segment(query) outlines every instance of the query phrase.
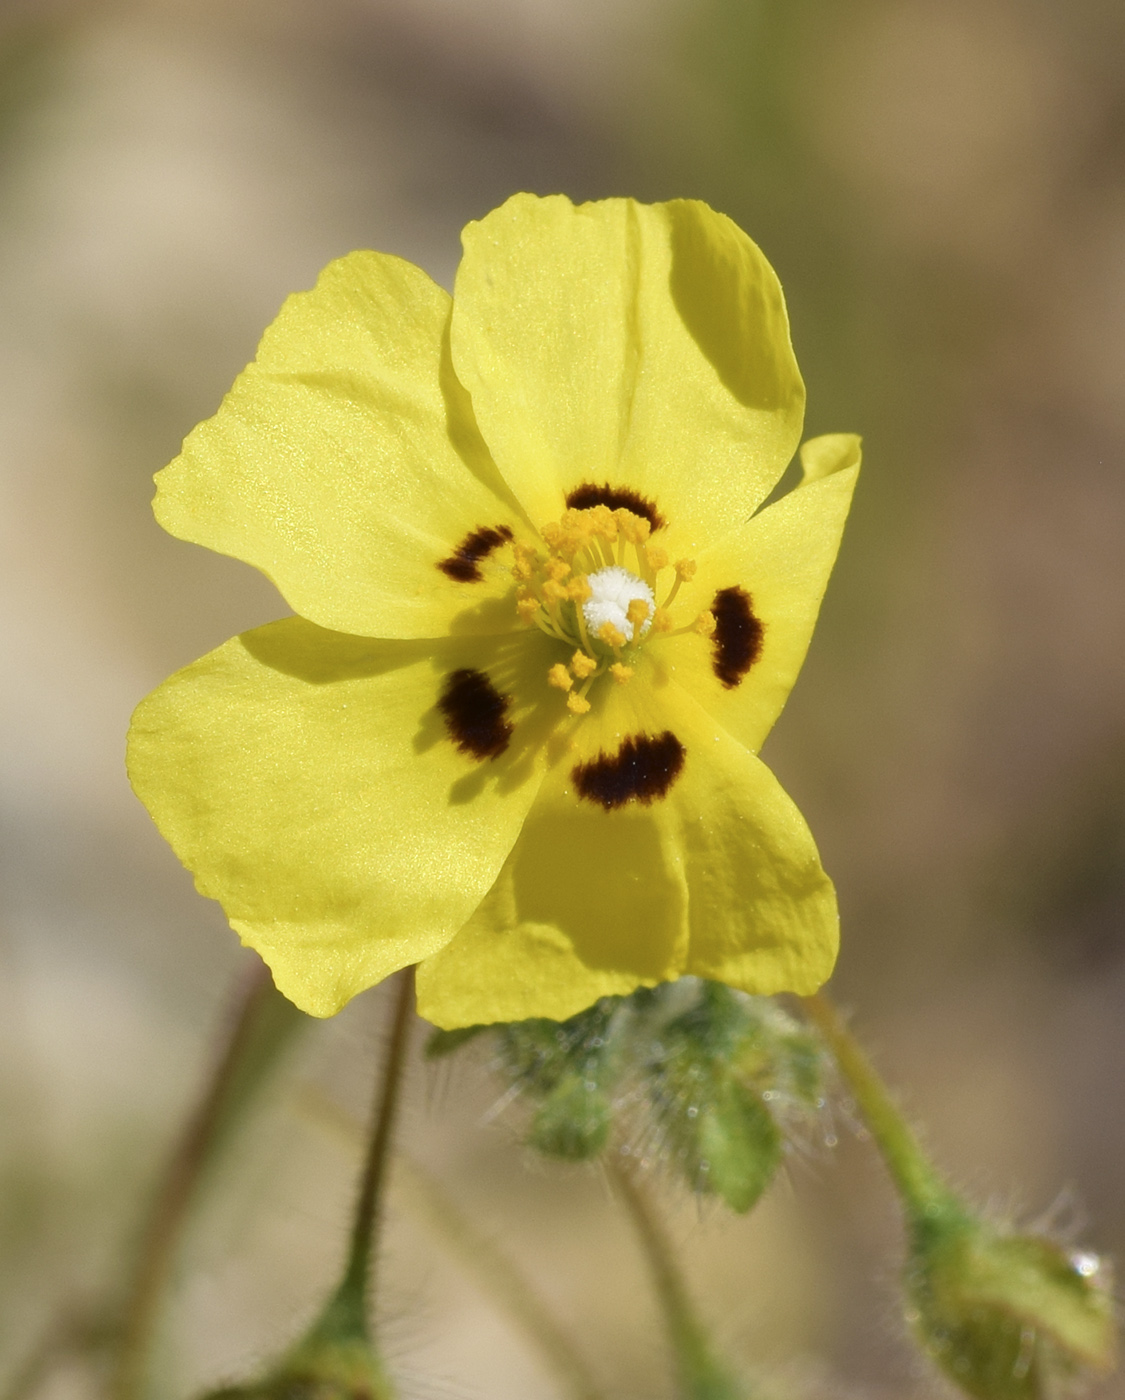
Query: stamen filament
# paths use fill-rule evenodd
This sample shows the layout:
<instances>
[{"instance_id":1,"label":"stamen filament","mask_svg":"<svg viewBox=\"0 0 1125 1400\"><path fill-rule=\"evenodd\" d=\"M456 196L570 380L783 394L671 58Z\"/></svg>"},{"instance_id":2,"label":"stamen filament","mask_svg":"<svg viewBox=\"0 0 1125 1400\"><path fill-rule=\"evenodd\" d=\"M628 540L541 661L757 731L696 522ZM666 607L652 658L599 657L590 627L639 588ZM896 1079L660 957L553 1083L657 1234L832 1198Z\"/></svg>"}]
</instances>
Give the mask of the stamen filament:
<instances>
[{"instance_id":1,"label":"stamen filament","mask_svg":"<svg viewBox=\"0 0 1125 1400\"><path fill-rule=\"evenodd\" d=\"M677 574L670 591L664 601L660 606L665 609L669 608L676 597L683 581L681 577Z\"/></svg>"},{"instance_id":2,"label":"stamen filament","mask_svg":"<svg viewBox=\"0 0 1125 1400\"><path fill-rule=\"evenodd\" d=\"M535 624L548 635L556 639L564 642L568 640L563 632L558 629L541 609L536 614L534 620Z\"/></svg>"},{"instance_id":3,"label":"stamen filament","mask_svg":"<svg viewBox=\"0 0 1125 1400\"><path fill-rule=\"evenodd\" d=\"M585 681L579 690L568 695L567 706L574 713L580 715L589 711L590 705L586 697L593 683L607 669L602 663Z\"/></svg>"},{"instance_id":4,"label":"stamen filament","mask_svg":"<svg viewBox=\"0 0 1125 1400\"><path fill-rule=\"evenodd\" d=\"M579 716L591 709L587 697L595 679L609 671L617 683L626 683L635 675L635 656L642 643L658 635L680 636L691 632L706 639L715 632L715 620L710 612L701 612L687 625L674 629L669 609L684 582L690 581L698 570L694 560L680 559L674 564L674 577L662 604L657 605L657 581L671 563L667 549L651 542L651 522L624 508L613 510L603 506L567 510L559 521L542 526L543 553L520 543L514 545L517 609L520 618L570 648L570 661L547 667L548 683L564 693L569 710Z\"/></svg>"},{"instance_id":5,"label":"stamen filament","mask_svg":"<svg viewBox=\"0 0 1125 1400\"><path fill-rule=\"evenodd\" d=\"M584 610L581 604L576 602L575 611L577 622L583 650L588 653L592 651L590 643Z\"/></svg>"}]
</instances>

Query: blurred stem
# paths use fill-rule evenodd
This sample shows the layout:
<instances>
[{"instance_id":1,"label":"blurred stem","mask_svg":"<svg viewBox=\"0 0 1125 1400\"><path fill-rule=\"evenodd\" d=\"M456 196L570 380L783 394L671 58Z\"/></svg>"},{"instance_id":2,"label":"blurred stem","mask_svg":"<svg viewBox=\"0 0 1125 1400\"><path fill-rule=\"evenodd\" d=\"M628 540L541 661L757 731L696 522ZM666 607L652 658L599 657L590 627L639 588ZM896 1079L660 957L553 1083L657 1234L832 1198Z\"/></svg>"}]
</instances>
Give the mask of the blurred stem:
<instances>
[{"instance_id":1,"label":"blurred stem","mask_svg":"<svg viewBox=\"0 0 1125 1400\"><path fill-rule=\"evenodd\" d=\"M532 1285L486 1233L476 1228L436 1180L416 1164L400 1157L395 1168L430 1224L459 1257L471 1266L491 1293L542 1352L574 1400L604 1400L604 1394L565 1331L560 1327Z\"/></svg>"},{"instance_id":2,"label":"blurred stem","mask_svg":"<svg viewBox=\"0 0 1125 1400\"><path fill-rule=\"evenodd\" d=\"M0 1392L1 1400L24 1400L36 1393L56 1368L68 1359L104 1349L114 1337L113 1323L104 1316L80 1311L64 1311L46 1329L33 1349L8 1380L7 1384Z\"/></svg>"},{"instance_id":3,"label":"blurred stem","mask_svg":"<svg viewBox=\"0 0 1125 1400\"><path fill-rule=\"evenodd\" d=\"M136 1400L143 1392L149 1344L182 1229L203 1170L220 1135L230 1090L237 1077L245 1054L253 1041L257 1018L274 993L268 968L257 957L242 976L235 996L226 1039L201 1096L172 1153L142 1235L136 1266L123 1311L118 1356L110 1391L116 1400Z\"/></svg>"},{"instance_id":4,"label":"blurred stem","mask_svg":"<svg viewBox=\"0 0 1125 1400\"><path fill-rule=\"evenodd\" d=\"M575 1400L605 1400L585 1361L532 1284L486 1232L478 1229L437 1179L402 1152L395 1156L393 1183L405 1196L404 1206L419 1218L473 1273L535 1345L539 1347ZM307 1090L303 1096L305 1110L350 1143L360 1135L354 1117L316 1090Z\"/></svg>"},{"instance_id":5,"label":"blurred stem","mask_svg":"<svg viewBox=\"0 0 1125 1400\"><path fill-rule=\"evenodd\" d=\"M397 975L391 1029L381 1074L378 1078L371 1133L353 1219L348 1256L341 1283L309 1337L309 1341L369 1340L368 1314L382 1213L383 1189L386 1179L407 1052L414 1000L414 967L405 968Z\"/></svg>"},{"instance_id":6,"label":"blurred stem","mask_svg":"<svg viewBox=\"0 0 1125 1400\"><path fill-rule=\"evenodd\" d=\"M916 1137L895 1105L888 1089L831 1001L822 992L801 1000L806 1013L828 1044L910 1214L917 1219L956 1208L956 1199L921 1149Z\"/></svg>"},{"instance_id":7,"label":"blurred stem","mask_svg":"<svg viewBox=\"0 0 1125 1400\"><path fill-rule=\"evenodd\" d=\"M744 1400L746 1390L716 1356L710 1338L689 1297L672 1244L648 1191L633 1169L611 1153L605 1159L609 1175L634 1224L645 1253L654 1287L667 1324L670 1342L675 1356L683 1400Z\"/></svg>"}]
</instances>

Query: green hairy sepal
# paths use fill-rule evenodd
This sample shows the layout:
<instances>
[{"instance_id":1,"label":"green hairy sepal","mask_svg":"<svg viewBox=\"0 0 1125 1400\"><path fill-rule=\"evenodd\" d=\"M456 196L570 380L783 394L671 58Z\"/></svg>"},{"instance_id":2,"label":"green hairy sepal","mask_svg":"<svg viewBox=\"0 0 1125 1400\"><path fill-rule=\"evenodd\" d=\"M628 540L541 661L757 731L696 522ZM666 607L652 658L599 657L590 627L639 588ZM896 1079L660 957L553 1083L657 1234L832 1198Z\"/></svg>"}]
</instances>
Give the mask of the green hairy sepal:
<instances>
[{"instance_id":1,"label":"green hairy sepal","mask_svg":"<svg viewBox=\"0 0 1125 1400\"><path fill-rule=\"evenodd\" d=\"M295 1349L277 1370L262 1380L244 1385L222 1388L208 1393L202 1400L393 1400L394 1392L382 1367L368 1346L358 1340L340 1340L330 1343L307 1342Z\"/></svg>"},{"instance_id":2,"label":"green hairy sepal","mask_svg":"<svg viewBox=\"0 0 1125 1400\"><path fill-rule=\"evenodd\" d=\"M1051 1400L1082 1379L1085 1372L1106 1370L1112 1365L1115 1347L1112 1282L1107 1265L1092 1254L1073 1254L1044 1236L1014 1232L974 1217L952 1197L912 1220L912 1247L906 1282L912 1305L910 1319L926 1351L961 1389L980 1400Z\"/></svg>"},{"instance_id":3,"label":"green hairy sepal","mask_svg":"<svg viewBox=\"0 0 1125 1400\"><path fill-rule=\"evenodd\" d=\"M517 1090L531 1112L524 1141L548 1157L571 1161L590 1160L610 1148L664 1164L682 1176L695 1191L717 1196L738 1213L748 1210L767 1187L782 1159L786 1133L811 1116L823 1103L823 1055L818 1041L769 999L746 996L717 983L687 978L620 998L606 998L566 1022L535 1020L433 1035L427 1049L431 1058L451 1054L469 1041L487 1041L499 1073Z\"/></svg>"}]
</instances>

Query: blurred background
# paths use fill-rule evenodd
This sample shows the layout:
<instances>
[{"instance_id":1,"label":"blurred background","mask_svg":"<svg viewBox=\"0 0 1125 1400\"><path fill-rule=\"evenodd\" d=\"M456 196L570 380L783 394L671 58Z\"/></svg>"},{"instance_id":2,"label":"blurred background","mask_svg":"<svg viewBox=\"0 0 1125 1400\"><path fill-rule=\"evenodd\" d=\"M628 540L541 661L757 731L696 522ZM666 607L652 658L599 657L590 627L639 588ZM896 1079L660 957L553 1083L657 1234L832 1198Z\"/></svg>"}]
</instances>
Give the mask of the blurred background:
<instances>
[{"instance_id":1,"label":"blurred background","mask_svg":"<svg viewBox=\"0 0 1125 1400\"><path fill-rule=\"evenodd\" d=\"M353 246L400 253L450 285L461 227L514 192L704 198L750 231L781 274L809 396L808 433L851 429L865 435L866 470L808 664L765 755L808 817L840 892L845 944L833 988L953 1178L999 1212L1051 1219L1125 1260L1125 391L1125 11L1117 0L253 0L5 1L0 8L0 384L4 893L0 924L0 1375L10 1375L55 1315L114 1288L143 1203L205 1069L245 953L157 835L123 778L123 737L132 705L169 672L234 634L288 610L252 570L164 536L149 516L150 478L219 399L285 296ZM304 1036L196 1212L160 1345L162 1395L181 1396L254 1367L307 1321L338 1262L359 1148L346 1116L365 1113L382 1004L376 991ZM946 1394L909 1347L897 1310L898 1212L871 1148L841 1124L796 1154L760 1209L736 1222L669 1189L667 1208L700 1302L728 1346L781 1394L887 1398ZM523 1155L479 1060L441 1072L415 1065L403 1141L480 1226L522 1262L619 1397L668 1396L657 1321L633 1242L596 1171L547 1169ZM561 1393L536 1353L448 1252L398 1189L384 1275L389 1350L408 1394L510 1397ZM95 1396L98 1366L79 1354L55 1367L37 1396Z\"/></svg>"}]
</instances>

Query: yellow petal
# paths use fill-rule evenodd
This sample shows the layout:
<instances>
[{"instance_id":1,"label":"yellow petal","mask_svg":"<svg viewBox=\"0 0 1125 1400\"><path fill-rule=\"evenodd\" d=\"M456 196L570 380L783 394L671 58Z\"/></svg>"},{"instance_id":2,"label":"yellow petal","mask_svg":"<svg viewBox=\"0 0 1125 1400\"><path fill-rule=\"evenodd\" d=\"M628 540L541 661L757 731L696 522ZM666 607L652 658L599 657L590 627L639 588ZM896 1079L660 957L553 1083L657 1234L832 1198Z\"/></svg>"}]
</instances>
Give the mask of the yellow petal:
<instances>
[{"instance_id":1,"label":"yellow petal","mask_svg":"<svg viewBox=\"0 0 1125 1400\"><path fill-rule=\"evenodd\" d=\"M416 267L391 256L358 251L327 266L314 290L290 297L261 341L256 360L240 375L218 412L188 435L181 456L157 476L156 518L170 533L251 563L271 577L295 611L328 628L374 636L427 637L458 631L496 632L515 626L514 610L495 601L511 591L510 560L501 549L480 570L483 581L452 580L438 568L474 530L516 526L522 517L480 441L467 396L454 377L448 355L449 296Z\"/></svg>"},{"instance_id":2,"label":"yellow petal","mask_svg":"<svg viewBox=\"0 0 1125 1400\"><path fill-rule=\"evenodd\" d=\"M836 952L838 923L834 895L806 825L767 767L716 725L674 682L655 689L643 661L637 676L646 683L620 687L603 680L591 715L576 732L576 747L548 776L496 884L458 937L418 968L419 1010L443 1027L539 1016L563 1020L598 998L691 973L723 980L753 993L811 992L829 976ZM616 750L630 735L673 733L684 748L683 768L664 797L645 805L636 801L607 811L576 794L574 765Z\"/></svg>"},{"instance_id":3,"label":"yellow petal","mask_svg":"<svg viewBox=\"0 0 1125 1400\"><path fill-rule=\"evenodd\" d=\"M134 788L205 896L217 899L243 940L264 956L282 992L311 1015L332 1015L357 992L440 948L464 923L493 882L521 827L541 780L544 733L529 708L543 699L550 644L537 634L465 642L373 641L326 631L292 617L237 637L171 678L139 705L130 733L128 768ZM464 667L480 668L503 694L513 696L511 743L496 761L479 761L457 750L435 705L450 674Z\"/></svg>"},{"instance_id":4,"label":"yellow petal","mask_svg":"<svg viewBox=\"0 0 1125 1400\"><path fill-rule=\"evenodd\" d=\"M822 480L859 465L861 452L861 439L855 434L833 433L806 440L801 446L799 452L803 483Z\"/></svg>"},{"instance_id":5,"label":"yellow petal","mask_svg":"<svg viewBox=\"0 0 1125 1400\"><path fill-rule=\"evenodd\" d=\"M557 518L568 491L585 482L631 488L652 500L685 548L697 546L747 518L776 483L798 444L805 392L792 354L781 287L761 252L732 222L695 200L648 206L620 198L574 207L566 198L518 195L463 233L464 257L457 276L451 340L456 372L471 394L478 422L503 476L536 522Z\"/></svg>"},{"instance_id":6,"label":"yellow petal","mask_svg":"<svg viewBox=\"0 0 1125 1400\"><path fill-rule=\"evenodd\" d=\"M689 886L690 950L683 972L721 981L754 995L771 995L785 990L807 996L829 979L838 950L839 922L834 889L823 869L809 827L770 769L681 693L676 715L689 755L682 778L669 795L668 816L682 853Z\"/></svg>"},{"instance_id":7,"label":"yellow petal","mask_svg":"<svg viewBox=\"0 0 1125 1400\"><path fill-rule=\"evenodd\" d=\"M762 625L760 653L739 682L727 687L716 673L717 637L708 642L698 636L678 636L654 643L674 677L740 741L756 753L782 710L803 663L838 549L859 469L861 441L853 435L833 434L808 441L800 450L805 472L803 483L698 556L698 570L691 583L683 587L676 604L688 615L695 609L712 608L717 591L737 587L748 592L753 615Z\"/></svg>"},{"instance_id":8,"label":"yellow petal","mask_svg":"<svg viewBox=\"0 0 1125 1400\"><path fill-rule=\"evenodd\" d=\"M663 849L663 831L647 809L627 809L610 815L575 803L566 767L548 781L492 891L455 939L417 969L419 1014L445 1028L537 1017L564 1020L603 995L621 995L677 976L684 960L684 892L674 852Z\"/></svg>"}]
</instances>

